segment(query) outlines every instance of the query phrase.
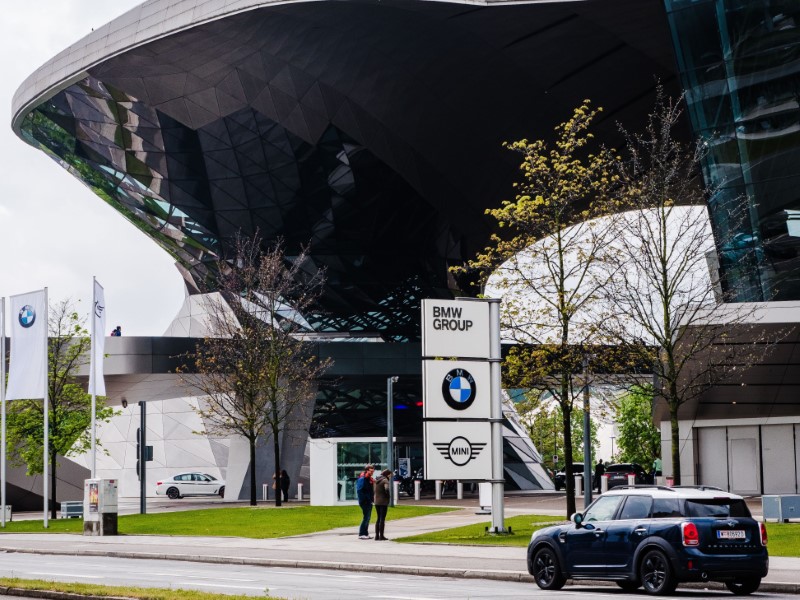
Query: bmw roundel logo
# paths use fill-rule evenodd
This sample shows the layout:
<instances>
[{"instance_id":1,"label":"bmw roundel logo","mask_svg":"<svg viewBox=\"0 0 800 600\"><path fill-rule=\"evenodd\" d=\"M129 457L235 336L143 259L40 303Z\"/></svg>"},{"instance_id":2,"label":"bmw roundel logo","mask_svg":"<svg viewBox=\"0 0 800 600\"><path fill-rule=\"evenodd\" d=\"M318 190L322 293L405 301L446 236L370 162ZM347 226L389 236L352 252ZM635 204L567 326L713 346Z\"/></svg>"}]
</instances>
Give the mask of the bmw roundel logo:
<instances>
[{"instance_id":1,"label":"bmw roundel logo","mask_svg":"<svg viewBox=\"0 0 800 600\"><path fill-rule=\"evenodd\" d=\"M34 309L31 305L26 305L21 308L18 316L19 322L23 328L27 328L31 327L34 323L36 318L36 314Z\"/></svg>"},{"instance_id":2,"label":"bmw roundel logo","mask_svg":"<svg viewBox=\"0 0 800 600\"><path fill-rule=\"evenodd\" d=\"M448 406L456 410L465 410L472 405L476 397L476 384L472 375L467 371L463 369L453 369L447 373L443 380L442 387L442 391L443 397Z\"/></svg>"}]
</instances>

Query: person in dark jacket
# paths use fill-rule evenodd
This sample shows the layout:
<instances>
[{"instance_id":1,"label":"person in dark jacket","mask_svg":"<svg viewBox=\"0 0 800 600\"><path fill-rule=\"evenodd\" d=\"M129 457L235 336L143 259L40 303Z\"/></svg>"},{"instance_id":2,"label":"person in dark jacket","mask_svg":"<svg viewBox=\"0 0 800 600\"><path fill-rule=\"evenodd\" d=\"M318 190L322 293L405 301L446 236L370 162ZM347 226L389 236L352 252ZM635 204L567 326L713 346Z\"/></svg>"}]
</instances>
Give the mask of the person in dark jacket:
<instances>
[{"instance_id":1,"label":"person in dark jacket","mask_svg":"<svg viewBox=\"0 0 800 600\"><path fill-rule=\"evenodd\" d=\"M372 539L368 532L369 523L371 516L374 499L374 481L373 477L374 469L374 465L367 465L364 471L360 475L356 483L356 491L359 505L362 511L363 517L359 531L359 539Z\"/></svg>"},{"instance_id":2,"label":"person in dark jacket","mask_svg":"<svg viewBox=\"0 0 800 600\"><path fill-rule=\"evenodd\" d=\"M375 528L375 540L388 540L385 536L385 522L390 501L390 497L391 481L393 473L390 469L384 469L375 482L375 497L374 501L377 517Z\"/></svg>"},{"instance_id":3,"label":"person in dark jacket","mask_svg":"<svg viewBox=\"0 0 800 600\"><path fill-rule=\"evenodd\" d=\"M281 489L283 497L283 502L288 502L289 498L290 479L286 470L281 470Z\"/></svg>"},{"instance_id":4,"label":"person in dark jacket","mask_svg":"<svg viewBox=\"0 0 800 600\"><path fill-rule=\"evenodd\" d=\"M602 477L605 473L605 466L603 463L602 459L599 459L595 467L594 474L594 484L599 494L601 491L601 487Z\"/></svg>"}]
</instances>

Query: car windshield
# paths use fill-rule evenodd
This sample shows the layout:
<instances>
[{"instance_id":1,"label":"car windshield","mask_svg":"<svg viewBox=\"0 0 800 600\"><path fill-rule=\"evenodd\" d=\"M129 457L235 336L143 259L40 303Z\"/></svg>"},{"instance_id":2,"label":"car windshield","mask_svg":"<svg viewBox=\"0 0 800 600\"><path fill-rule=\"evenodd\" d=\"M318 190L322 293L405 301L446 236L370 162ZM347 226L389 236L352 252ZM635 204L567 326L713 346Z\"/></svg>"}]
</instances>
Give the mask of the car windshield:
<instances>
[{"instance_id":1,"label":"car windshield","mask_svg":"<svg viewBox=\"0 0 800 600\"><path fill-rule=\"evenodd\" d=\"M583 515L584 522L600 521L604 521L612 519L624 496L610 496L602 495L593 503Z\"/></svg>"},{"instance_id":2,"label":"car windshield","mask_svg":"<svg viewBox=\"0 0 800 600\"><path fill-rule=\"evenodd\" d=\"M687 517L714 517L718 518L737 517L750 517L751 515L744 501L740 499L716 498L712 499L687 499L685 502L685 512Z\"/></svg>"}]
</instances>

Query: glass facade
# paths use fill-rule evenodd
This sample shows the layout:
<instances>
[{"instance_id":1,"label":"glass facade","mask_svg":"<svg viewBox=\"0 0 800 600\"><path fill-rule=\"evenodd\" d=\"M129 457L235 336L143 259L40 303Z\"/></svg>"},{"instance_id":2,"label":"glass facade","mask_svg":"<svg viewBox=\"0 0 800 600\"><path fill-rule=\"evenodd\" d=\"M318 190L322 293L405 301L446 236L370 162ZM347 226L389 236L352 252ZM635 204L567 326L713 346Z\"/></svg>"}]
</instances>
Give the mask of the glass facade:
<instances>
[{"instance_id":1,"label":"glass facade","mask_svg":"<svg viewBox=\"0 0 800 600\"><path fill-rule=\"evenodd\" d=\"M800 299L800 3L795 0L665 0L675 48L692 124L696 134L707 141L709 151L703 165L705 179L718 191L708 202L718 251L723 287L736 302Z\"/></svg>"},{"instance_id":2,"label":"glass facade","mask_svg":"<svg viewBox=\"0 0 800 600\"><path fill-rule=\"evenodd\" d=\"M512 196L518 158L501 146L506 140L547 138L586 96L605 109L594 133L612 147L621 143L617 121L635 130L646 121L658 77L672 94L677 88L667 26L659 1L491 3L485 6L448 2L385 0L376 3L357 1L262 5L164 35L104 59L87 56L82 79L66 82L23 117L18 134L69 170L175 258L192 294L214 289L216 262L229 256L235 234L259 232L268 244L281 236L290 251L310 242L309 271L326 268L327 278L319 313L303 315L318 339L368 339L399 343L369 343L332 382L321 382L311 430L312 437L379 437L385 433L385 376L404 375L395 397L395 429L401 456L411 458L414 470L421 456L421 381L396 370L394 348L411 346L420 336L419 300L477 293L474 281L452 276L448 267L465 262L486 246L495 225L484 209ZM509 489L541 489L546 479L536 452L509 412L504 420L506 473ZM342 477L350 480L353 462L366 462L360 454L357 460L341 456ZM380 365L368 369L366 357L386 356ZM335 359L339 369L350 355L343 353Z\"/></svg>"},{"instance_id":3,"label":"glass facade","mask_svg":"<svg viewBox=\"0 0 800 600\"><path fill-rule=\"evenodd\" d=\"M378 473L387 468L386 453L386 443L374 442L338 442L337 447L337 480L338 484L337 497L340 501L357 500L355 486L360 474L364 471L364 467L368 464L372 464Z\"/></svg>"}]
</instances>

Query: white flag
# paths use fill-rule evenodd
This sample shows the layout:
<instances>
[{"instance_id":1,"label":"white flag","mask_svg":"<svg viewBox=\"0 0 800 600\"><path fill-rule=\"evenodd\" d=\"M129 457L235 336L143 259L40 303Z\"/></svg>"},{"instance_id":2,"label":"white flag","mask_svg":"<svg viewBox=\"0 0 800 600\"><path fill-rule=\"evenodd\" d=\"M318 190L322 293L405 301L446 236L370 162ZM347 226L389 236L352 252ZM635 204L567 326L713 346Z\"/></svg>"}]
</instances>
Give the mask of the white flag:
<instances>
[{"instance_id":1,"label":"white flag","mask_svg":"<svg viewBox=\"0 0 800 600\"><path fill-rule=\"evenodd\" d=\"M105 327L106 327L105 310L104 289L95 279L94 284L93 312L92 317L93 321L92 330L93 337L91 347L90 375L88 393L102 396L106 396L103 367L104 361Z\"/></svg>"},{"instance_id":2,"label":"white flag","mask_svg":"<svg viewBox=\"0 0 800 600\"><path fill-rule=\"evenodd\" d=\"M48 311L45 290L38 291L11 297L11 349L7 393L7 400L45 398L47 356Z\"/></svg>"}]
</instances>

